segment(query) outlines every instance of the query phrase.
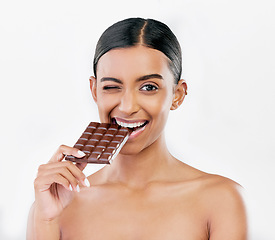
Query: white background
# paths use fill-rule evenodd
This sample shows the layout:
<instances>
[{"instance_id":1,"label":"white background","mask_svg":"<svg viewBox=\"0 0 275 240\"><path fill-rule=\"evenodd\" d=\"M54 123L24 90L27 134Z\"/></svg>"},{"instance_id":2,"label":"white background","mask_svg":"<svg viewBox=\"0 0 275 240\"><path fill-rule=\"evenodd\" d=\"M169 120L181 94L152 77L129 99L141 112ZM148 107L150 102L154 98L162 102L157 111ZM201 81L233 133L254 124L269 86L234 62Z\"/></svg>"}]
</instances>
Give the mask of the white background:
<instances>
[{"instance_id":1,"label":"white background","mask_svg":"<svg viewBox=\"0 0 275 240\"><path fill-rule=\"evenodd\" d=\"M95 1L65 1L12 0L0 2L0 11L0 76L1 82L0 93L1 113L0 138L1 150L0 179L1 185L0 196L0 239L7 240L25 239L25 231L29 208L34 199L33 182L39 164L46 163L60 144L72 145L89 122L98 120L97 111L90 94L88 77L92 74L92 62L95 45L101 33L112 23L125 18L139 16L147 18L155 18L168 24L177 36L183 48L183 76L187 81L189 88L188 96L179 110L171 112L166 129L167 141L171 152L183 161L206 172L219 174L230 178L240 183L246 190L253 240L274 240L275 192L274 153L275 65L275 35L274 1L216 0L183 0ZM86 175L93 172L100 166L91 166L85 170Z\"/></svg>"}]
</instances>

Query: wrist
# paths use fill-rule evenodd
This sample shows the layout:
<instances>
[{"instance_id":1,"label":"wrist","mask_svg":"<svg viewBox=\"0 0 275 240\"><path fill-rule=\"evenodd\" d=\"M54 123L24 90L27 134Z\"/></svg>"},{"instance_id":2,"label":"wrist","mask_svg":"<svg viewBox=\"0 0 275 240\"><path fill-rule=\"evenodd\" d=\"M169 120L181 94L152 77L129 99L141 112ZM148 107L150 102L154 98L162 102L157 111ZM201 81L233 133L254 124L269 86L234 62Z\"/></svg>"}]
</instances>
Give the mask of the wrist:
<instances>
[{"instance_id":1,"label":"wrist","mask_svg":"<svg viewBox=\"0 0 275 240\"><path fill-rule=\"evenodd\" d=\"M34 235L36 240L47 240L49 239L56 240L54 239L59 240L60 238L60 230L59 223L57 218L53 219L45 219L38 216L36 216L34 222L34 230L35 228Z\"/></svg>"}]
</instances>

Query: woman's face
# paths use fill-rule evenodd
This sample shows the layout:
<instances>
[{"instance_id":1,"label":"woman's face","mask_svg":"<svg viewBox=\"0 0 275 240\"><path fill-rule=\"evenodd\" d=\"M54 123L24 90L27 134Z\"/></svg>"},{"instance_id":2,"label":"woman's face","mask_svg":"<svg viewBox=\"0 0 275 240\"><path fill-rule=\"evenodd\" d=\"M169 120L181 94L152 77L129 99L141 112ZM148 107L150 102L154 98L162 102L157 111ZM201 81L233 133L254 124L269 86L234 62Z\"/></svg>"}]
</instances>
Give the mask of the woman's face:
<instances>
[{"instance_id":1,"label":"woman's face","mask_svg":"<svg viewBox=\"0 0 275 240\"><path fill-rule=\"evenodd\" d=\"M102 56L99 61L97 67L97 79L91 77L91 88L93 96L97 104L101 122L114 122L122 126L134 128L126 144L123 148L121 153L130 154L135 154L153 143L161 136L170 110L175 108L175 99L178 99L178 93L173 76L168 66L168 59L162 52L143 46L137 46L135 47L116 49L111 50Z\"/></svg>"}]
</instances>

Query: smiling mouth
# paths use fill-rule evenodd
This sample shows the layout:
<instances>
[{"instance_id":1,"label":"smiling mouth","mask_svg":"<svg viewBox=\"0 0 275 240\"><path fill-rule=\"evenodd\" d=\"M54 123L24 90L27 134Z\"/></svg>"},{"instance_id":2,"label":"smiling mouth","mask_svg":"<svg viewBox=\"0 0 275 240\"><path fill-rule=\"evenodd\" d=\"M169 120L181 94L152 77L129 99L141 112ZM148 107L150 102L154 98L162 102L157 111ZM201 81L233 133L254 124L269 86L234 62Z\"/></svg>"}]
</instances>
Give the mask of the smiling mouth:
<instances>
[{"instance_id":1,"label":"smiling mouth","mask_svg":"<svg viewBox=\"0 0 275 240\"><path fill-rule=\"evenodd\" d=\"M119 120L115 118L112 118L112 123L116 124L120 126L128 128L132 132L138 131L139 130L145 127L149 122L150 121L145 120L145 121L129 122L124 122Z\"/></svg>"}]
</instances>

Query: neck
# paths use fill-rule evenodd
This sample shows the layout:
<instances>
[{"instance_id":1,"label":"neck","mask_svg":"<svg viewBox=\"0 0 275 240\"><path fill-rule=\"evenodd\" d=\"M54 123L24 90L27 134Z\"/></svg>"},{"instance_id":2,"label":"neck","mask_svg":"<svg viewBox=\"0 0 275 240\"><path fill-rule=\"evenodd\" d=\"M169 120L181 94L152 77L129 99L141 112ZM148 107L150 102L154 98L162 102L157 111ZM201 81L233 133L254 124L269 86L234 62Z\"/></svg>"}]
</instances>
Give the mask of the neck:
<instances>
[{"instance_id":1,"label":"neck","mask_svg":"<svg viewBox=\"0 0 275 240\"><path fill-rule=\"evenodd\" d=\"M169 164L173 159L167 148L163 134L155 141L155 142L137 154L127 155L119 154L107 170L107 177L108 181L113 182L124 184L134 188L141 188L145 186L149 183L153 181L157 181L164 178L167 168Z\"/></svg>"}]
</instances>

